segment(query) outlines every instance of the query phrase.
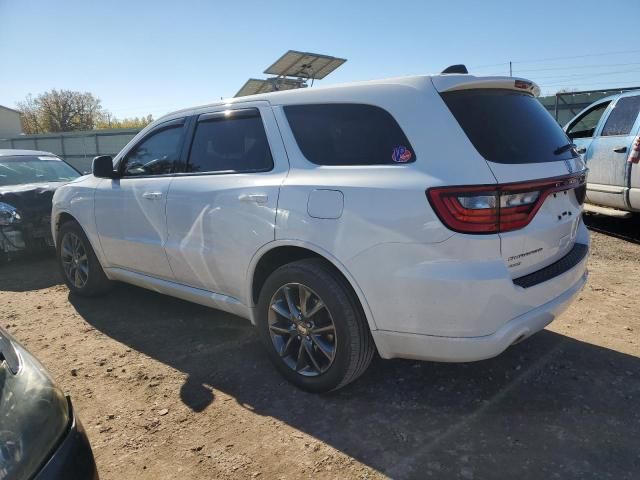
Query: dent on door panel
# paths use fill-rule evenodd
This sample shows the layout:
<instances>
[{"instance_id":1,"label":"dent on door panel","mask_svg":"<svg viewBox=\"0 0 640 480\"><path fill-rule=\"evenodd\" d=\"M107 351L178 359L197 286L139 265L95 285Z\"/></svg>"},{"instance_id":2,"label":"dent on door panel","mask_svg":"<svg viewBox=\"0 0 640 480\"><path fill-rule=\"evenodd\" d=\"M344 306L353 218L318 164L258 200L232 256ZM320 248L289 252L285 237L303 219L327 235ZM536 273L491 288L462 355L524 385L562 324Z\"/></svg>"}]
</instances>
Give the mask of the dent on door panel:
<instances>
[{"instance_id":1,"label":"dent on door panel","mask_svg":"<svg viewBox=\"0 0 640 480\"><path fill-rule=\"evenodd\" d=\"M95 193L95 218L101 246L108 265L171 280L173 276L164 249L167 233L165 213L165 202L171 178L159 177L151 178L128 178L101 182ZM150 198L145 197L145 193L152 193L157 196Z\"/></svg>"}]
</instances>

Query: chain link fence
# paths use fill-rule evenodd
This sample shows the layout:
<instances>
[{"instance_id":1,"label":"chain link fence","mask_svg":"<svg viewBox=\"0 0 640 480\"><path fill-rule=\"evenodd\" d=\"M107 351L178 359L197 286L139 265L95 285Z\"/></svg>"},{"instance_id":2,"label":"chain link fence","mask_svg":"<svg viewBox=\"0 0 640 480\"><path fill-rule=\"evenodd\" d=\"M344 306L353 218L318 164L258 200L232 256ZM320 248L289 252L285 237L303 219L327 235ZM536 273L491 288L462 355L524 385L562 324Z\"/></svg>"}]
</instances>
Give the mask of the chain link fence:
<instances>
[{"instance_id":1,"label":"chain link fence","mask_svg":"<svg viewBox=\"0 0 640 480\"><path fill-rule=\"evenodd\" d=\"M582 110L594 102L602 98L627 91L636 90L640 89L640 87L631 87L629 88L565 92L559 92L552 96L540 97L539 100L542 104L551 114L562 127Z\"/></svg>"}]
</instances>

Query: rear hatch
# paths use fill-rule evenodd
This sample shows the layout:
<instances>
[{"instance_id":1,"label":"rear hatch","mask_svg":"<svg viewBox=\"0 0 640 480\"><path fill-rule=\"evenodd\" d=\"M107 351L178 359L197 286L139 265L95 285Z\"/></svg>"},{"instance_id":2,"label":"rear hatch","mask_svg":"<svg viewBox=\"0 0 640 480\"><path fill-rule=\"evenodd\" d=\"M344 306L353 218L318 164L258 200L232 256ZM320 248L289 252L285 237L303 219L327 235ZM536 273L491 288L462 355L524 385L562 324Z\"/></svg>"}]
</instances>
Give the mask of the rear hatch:
<instances>
[{"instance_id":1,"label":"rear hatch","mask_svg":"<svg viewBox=\"0 0 640 480\"><path fill-rule=\"evenodd\" d=\"M513 278L521 277L550 265L569 253L574 245L581 214L585 191L584 182L585 166L561 128L535 97L539 90L535 84L526 80L507 77L478 78L468 75L446 75L433 78L434 85L458 123L479 154L485 159L497 182L497 194L499 233L501 244L501 253Z\"/></svg>"}]
</instances>

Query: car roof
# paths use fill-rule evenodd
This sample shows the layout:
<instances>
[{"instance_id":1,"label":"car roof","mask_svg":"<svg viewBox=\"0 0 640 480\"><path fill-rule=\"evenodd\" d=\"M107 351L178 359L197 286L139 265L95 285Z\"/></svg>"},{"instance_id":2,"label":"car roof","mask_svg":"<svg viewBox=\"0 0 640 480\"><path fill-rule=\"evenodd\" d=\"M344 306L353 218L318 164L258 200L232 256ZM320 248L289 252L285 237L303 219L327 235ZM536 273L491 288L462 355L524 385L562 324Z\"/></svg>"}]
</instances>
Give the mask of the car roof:
<instances>
[{"instance_id":1,"label":"car roof","mask_svg":"<svg viewBox=\"0 0 640 480\"><path fill-rule=\"evenodd\" d=\"M327 86L279 91L225 99L207 104L182 109L168 114L158 120L167 119L176 115L198 110L226 105L232 105L260 101L267 101L274 105L282 105L303 103L319 96L323 96L331 98L339 97L346 91L351 91L355 88L361 89L373 88L377 89L381 87L390 90L404 87L425 88L430 82L430 76L408 76L395 78L347 83Z\"/></svg>"},{"instance_id":2,"label":"car roof","mask_svg":"<svg viewBox=\"0 0 640 480\"><path fill-rule=\"evenodd\" d=\"M635 90L631 90L618 93L606 96L599 99L595 101L586 108L588 108L592 105L598 103L602 103L607 101L611 101L615 100L619 98L635 96L640 96L640 89ZM579 93L581 92L576 92Z\"/></svg>"},{"instance_id":3,"label":"car roof","mask_svg":"<svg viewBox=\"0 0 640 480\"><path fill-rule=\"evenodd\" d=\"M208 104L182 109L168 114L155 121L152 126L178 117L192 114L225 105L239 105L243 103L262 101L267 101L274 106L280 106L307 103L328 102L340 102L352 100L355 93L360 98L364 98L370 93L374 96L384 93L388 94L409 88L422 91L436 87L439 92L452 88L460 88L486 87L491 84L502 89L507 83L513 84L514 80L528 80L516 77L489 76L485 77L466 74L446 74L444 75L423 75L407 76L340 84L328 86L287 90L225 99ZM539 91L538 86L530 82L532 86L531 91L537 95Z\"/></svg>"},{"instance_id":4,"label":"car roof","mask_svg":"<svg viewBox=\"0 0 640 480\"><path fill-rule=\"evenodd\" d=\"M0 157L5 156L53 156L57 157L58 156L50 152L34 150L14 149L0 149Z\"/></svg>"},{"instance_id":5,"label":"car roof","mask_svg":"<svg viewBox=\"0 0 640 480\"><path fill-rule=\"evenodd\" d=\"M612 98L620 98L625 97L636 96L640 95L640 90L636 89L637 90L633 90L625 91L613 96L610 97Z\"/></svg>"}]
</instances>

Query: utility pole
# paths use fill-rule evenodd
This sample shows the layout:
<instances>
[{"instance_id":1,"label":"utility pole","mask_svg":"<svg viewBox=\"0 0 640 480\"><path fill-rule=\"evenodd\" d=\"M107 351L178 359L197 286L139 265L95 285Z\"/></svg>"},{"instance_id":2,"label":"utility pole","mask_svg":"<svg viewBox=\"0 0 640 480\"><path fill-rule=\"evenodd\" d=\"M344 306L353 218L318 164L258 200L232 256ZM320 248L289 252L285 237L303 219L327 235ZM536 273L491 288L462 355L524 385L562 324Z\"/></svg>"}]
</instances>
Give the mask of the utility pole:
<instances>
[{"instance_id":1,"label":"utility pole","mask_svg":"<svg viewBox=\"0 0 640 480\"><path fill-rule=\"evenodd\" d=\"M512 61L509 61L509 73L510 77L514 76L512 74Z\"/></svg>"}]
</instances>

